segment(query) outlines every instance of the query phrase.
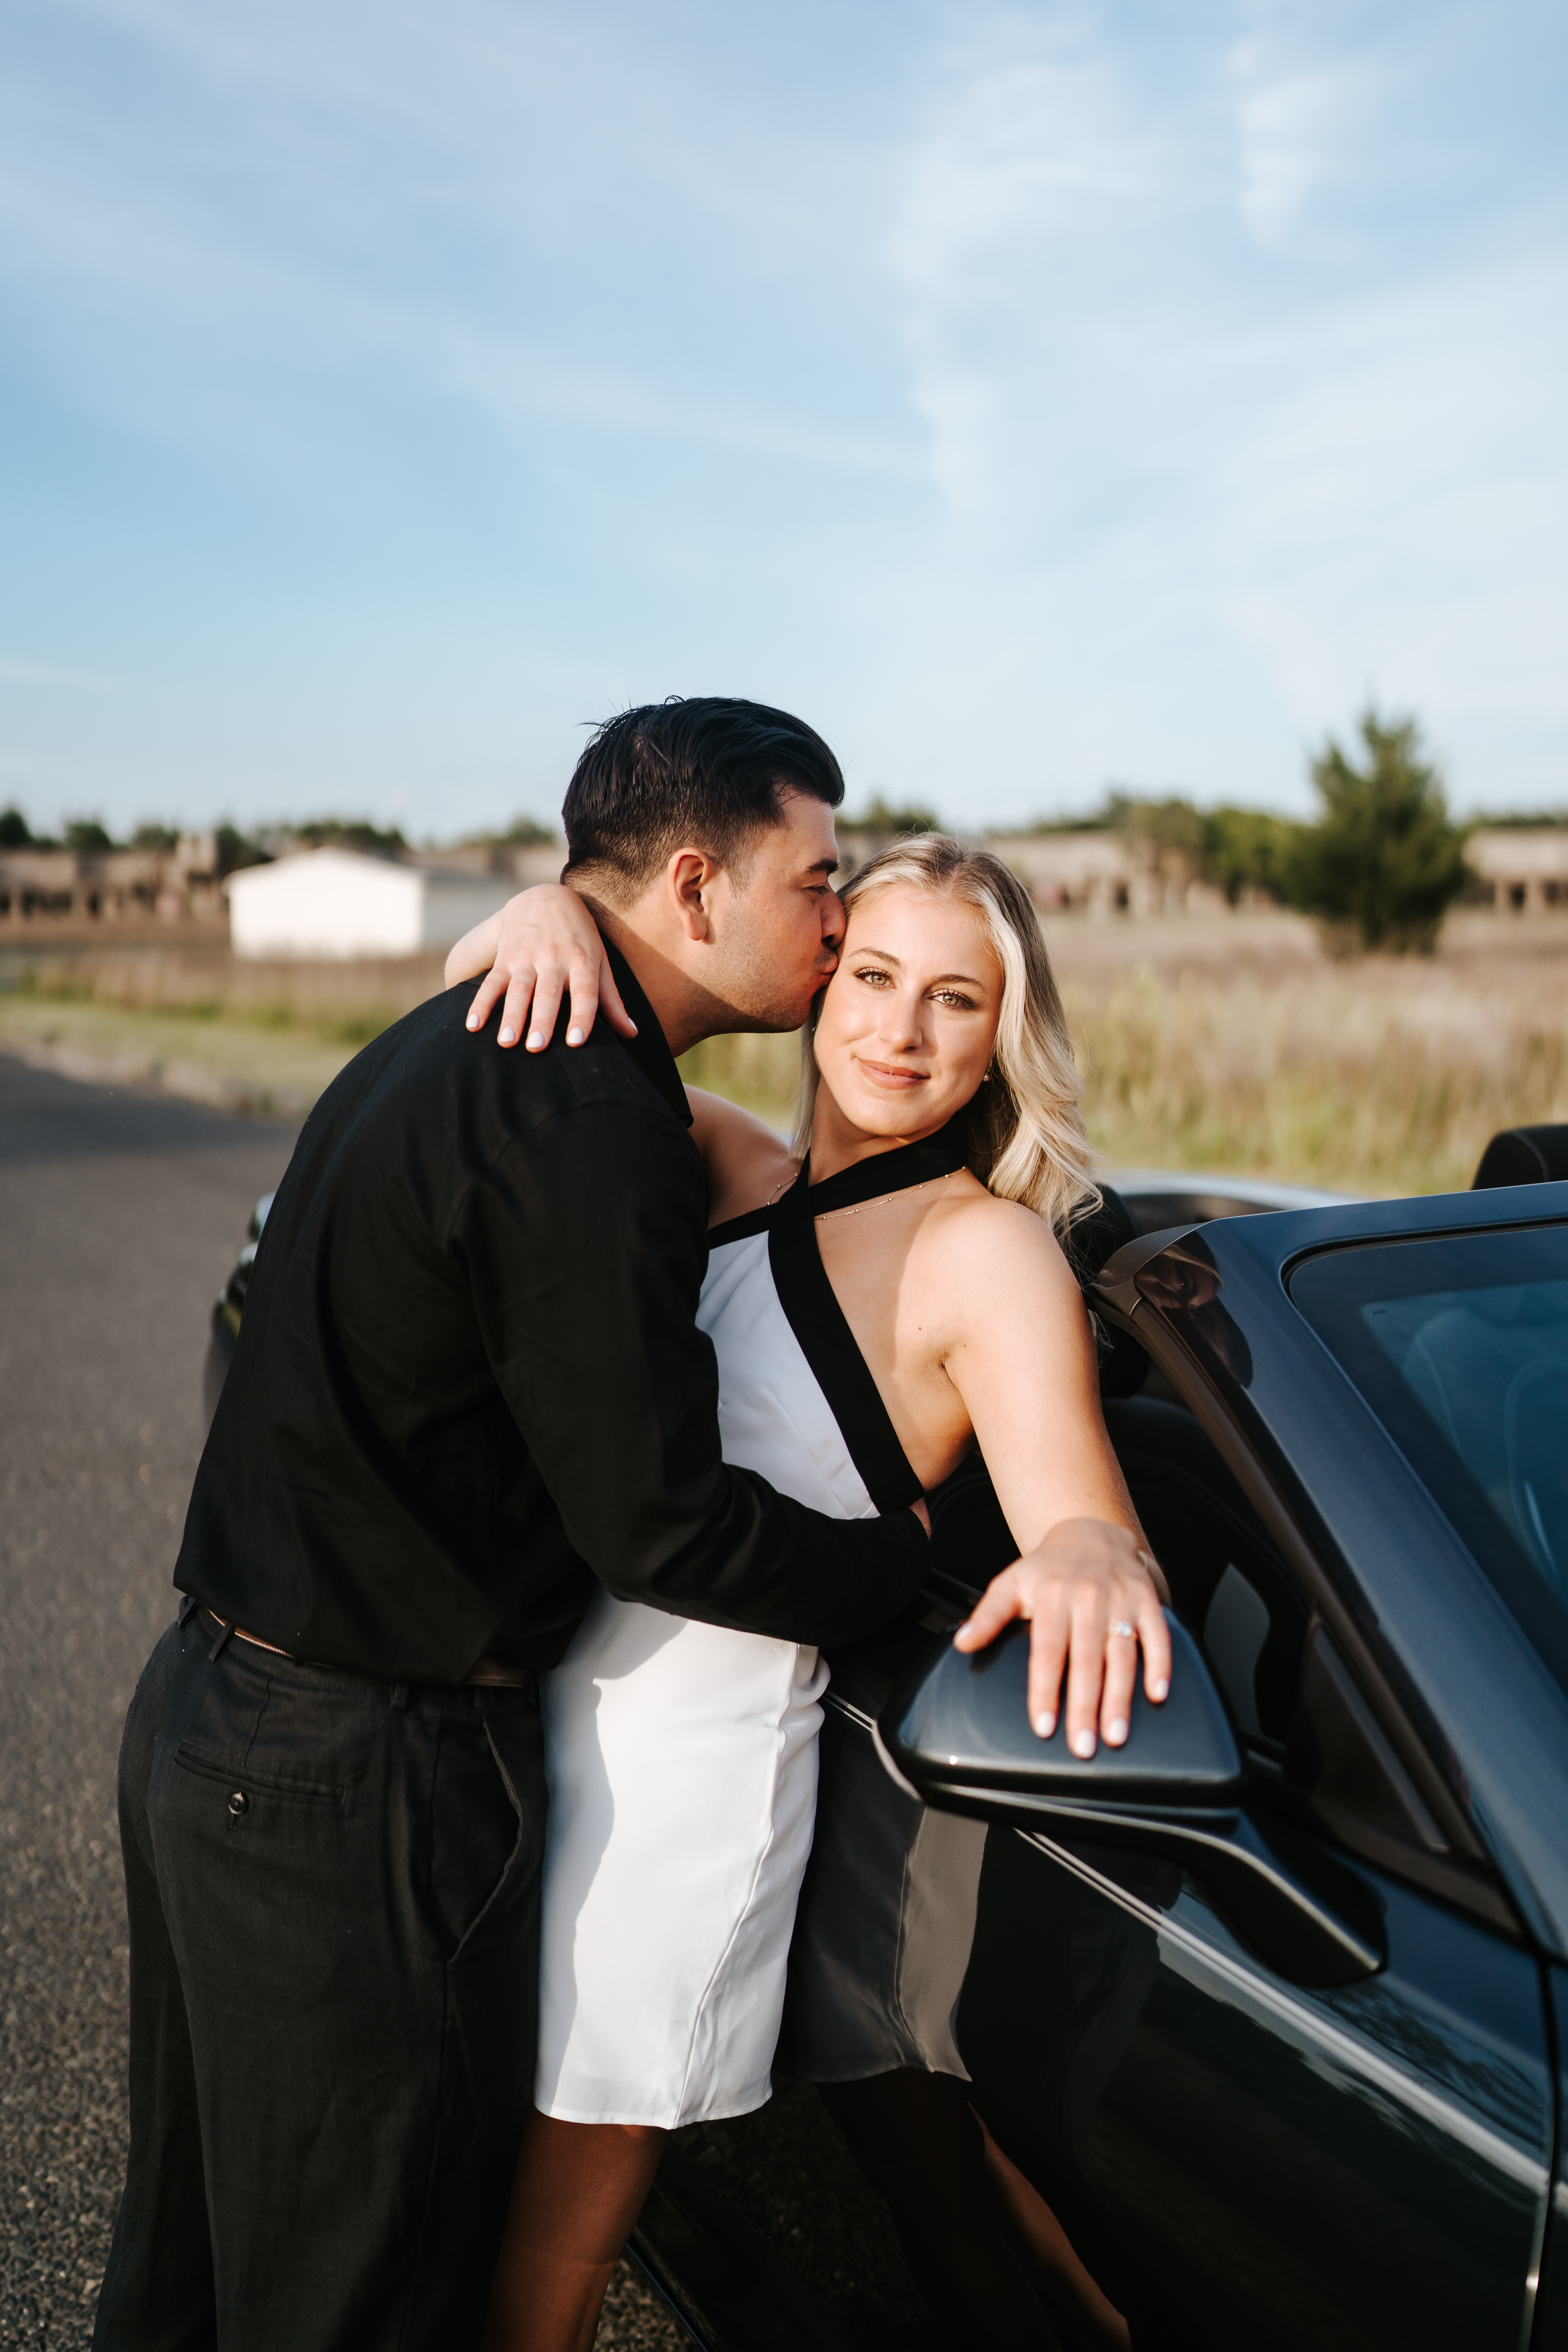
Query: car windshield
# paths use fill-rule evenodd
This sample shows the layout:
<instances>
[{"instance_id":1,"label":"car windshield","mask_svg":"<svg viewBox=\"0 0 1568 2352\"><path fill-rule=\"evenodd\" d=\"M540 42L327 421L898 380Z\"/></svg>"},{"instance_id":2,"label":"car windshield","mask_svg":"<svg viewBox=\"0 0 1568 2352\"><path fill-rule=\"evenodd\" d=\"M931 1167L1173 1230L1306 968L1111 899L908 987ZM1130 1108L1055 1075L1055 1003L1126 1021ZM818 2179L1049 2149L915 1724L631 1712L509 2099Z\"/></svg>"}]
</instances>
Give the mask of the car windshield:
<instances>
[{"instance_id":1,"label":"car windshield","mask_svg":"<svg viewBox=\"0 0 1568 2352\"><path fill-rule=\"evenodd\" d=\"M1568 1689L1568 1225L1559 1223L1343 1248L1311 1258L1296 1269L1289 1285L1291 1299L1337 1357L1424 1481L1564 1687Z\"/></svg>"}]
</instances>

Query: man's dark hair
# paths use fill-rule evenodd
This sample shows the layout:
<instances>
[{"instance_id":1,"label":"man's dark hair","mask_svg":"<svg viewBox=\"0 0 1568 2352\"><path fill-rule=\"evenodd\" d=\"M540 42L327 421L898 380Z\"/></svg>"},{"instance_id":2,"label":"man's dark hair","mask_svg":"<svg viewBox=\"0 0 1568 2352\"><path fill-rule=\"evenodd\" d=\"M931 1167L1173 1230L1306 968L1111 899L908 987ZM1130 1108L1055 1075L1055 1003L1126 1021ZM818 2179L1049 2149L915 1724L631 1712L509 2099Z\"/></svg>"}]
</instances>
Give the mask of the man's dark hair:
<instances>
[{"instance_id":1,"label":"man's dark hair","mask_svg":"<svg viewBox=\"0 0 1568 2352\"><path fill-rule=\"evenodd\" d=\"M793 790L837 807L846 789L837 760L815 730L785 712L744 699L715 697L675 698L631 709L602 723L581 756L564 797L563 819L568 847L567 874L602 874L607 894L625 900L639 895L679 847L701 849L739 880L758 832L782 822L784 794Z\"/></svg>"}]
</instances>

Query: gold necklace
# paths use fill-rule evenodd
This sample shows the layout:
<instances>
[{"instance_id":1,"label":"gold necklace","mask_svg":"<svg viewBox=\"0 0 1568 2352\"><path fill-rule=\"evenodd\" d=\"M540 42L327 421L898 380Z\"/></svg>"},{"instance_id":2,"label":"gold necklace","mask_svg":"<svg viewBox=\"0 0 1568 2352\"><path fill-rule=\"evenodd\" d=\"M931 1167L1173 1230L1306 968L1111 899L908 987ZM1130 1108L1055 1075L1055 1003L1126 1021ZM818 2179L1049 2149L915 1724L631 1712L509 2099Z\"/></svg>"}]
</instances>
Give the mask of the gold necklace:
<instances>
[{"instance_id":1,"label":"gold necklace","mask_svg":"<svg viewBox=\"0 0 1568 2352\"><path fill-rule=\"evenodd\" d=\"M858 1214L887 1203L894 1199L910 1196L938 1181L945 1181L951 1174L961 1171L951 1171L937 1178L926 1180L913 1187L903 1188L900 1192L882 1196L864 1203L857 1204L832 1211L817 1213L817 1220L822 1221L832 1216Z\"/></svg>"}]
</instances>

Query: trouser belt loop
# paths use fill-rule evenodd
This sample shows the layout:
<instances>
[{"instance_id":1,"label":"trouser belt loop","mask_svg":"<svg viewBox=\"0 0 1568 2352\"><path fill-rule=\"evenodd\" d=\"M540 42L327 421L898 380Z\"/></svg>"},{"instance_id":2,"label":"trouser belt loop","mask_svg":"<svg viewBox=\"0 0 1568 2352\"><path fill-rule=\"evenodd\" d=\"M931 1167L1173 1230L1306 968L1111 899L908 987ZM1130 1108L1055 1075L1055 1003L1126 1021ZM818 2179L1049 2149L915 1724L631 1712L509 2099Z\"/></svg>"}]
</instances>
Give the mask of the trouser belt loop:
<instances>
[{"instance_id":1,"label":"trouser belt loop","mask_svg":"<svg viewBox=\"0 0 1568 2352\"><path fill-rule=\"evenodd\" d=\"M191 1614L200 1606L199 1602L194 1594L182 1594L177 1613L177 1625L183 1629Z\"/></svg>"},{"instance_id":2,"label":"trouser belt loop","mask_svg":"<svg viewBox=\"0 0 1568 2352\"><path fill-rule=\"evenodd\" d=\"M235 1629L232 1622L222 1625L209 1650L209 1662L216 1661L233 1637Z\"/></svg>"}]
</instances>

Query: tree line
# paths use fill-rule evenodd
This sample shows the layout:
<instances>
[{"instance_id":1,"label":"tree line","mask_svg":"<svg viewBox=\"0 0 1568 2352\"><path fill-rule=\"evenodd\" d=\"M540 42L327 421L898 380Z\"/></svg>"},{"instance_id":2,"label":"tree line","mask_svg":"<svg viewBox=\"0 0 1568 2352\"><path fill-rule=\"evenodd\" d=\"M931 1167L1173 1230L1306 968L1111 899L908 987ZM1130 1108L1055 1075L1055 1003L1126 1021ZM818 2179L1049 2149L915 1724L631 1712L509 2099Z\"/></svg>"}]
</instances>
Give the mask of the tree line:
<instances>
[{"instance_id":1,"label":"tree line","mask_svg":"<svg viewBox=\"0 0 1568 2352\"><path fill-rule=\"evenodd\" d=\"M1333 951L1431 952L1446 913L1467 887L1465 845L1469 828L1451 819L1439 771L1424 754L1418 724L1411 718L1384 719L1370 706L1358 721L1359 750L1346 751L1331 737L1309 766L1320 809L1316 820L1298 821L1254 807L1229 804L1202 808L1184 796L1152 797L1111 790L1100 809L1087 816L1041 821L1030 829L1037 834L1110 829L1178 858L1188 874L1220 889L1233 906L1255 891L1316 919ZM858 822L883 832L936 830L938 819L923 806L893 808L879 798Z\"/></svg>"}]
</instances>

